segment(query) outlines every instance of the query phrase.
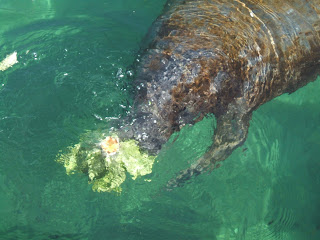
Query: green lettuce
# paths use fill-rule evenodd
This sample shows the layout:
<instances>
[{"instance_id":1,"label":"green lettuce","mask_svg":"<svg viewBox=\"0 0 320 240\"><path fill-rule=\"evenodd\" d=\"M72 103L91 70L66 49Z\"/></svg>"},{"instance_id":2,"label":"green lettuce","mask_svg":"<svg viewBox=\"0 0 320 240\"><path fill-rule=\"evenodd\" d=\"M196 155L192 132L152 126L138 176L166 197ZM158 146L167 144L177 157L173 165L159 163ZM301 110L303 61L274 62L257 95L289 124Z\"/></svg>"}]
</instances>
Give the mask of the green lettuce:
<instances>
[{"instance_id":1,"label":"green lettuce","mask_svg":"<svg viewBox=\"0 0 320 240\"><path fill-rule=\"evenodd\" d=\"M86 137L79 143L71 147L69 147L67 152L59 155L56 162L63 164L68 175L72 174L76 172L81 172L87 174L89 179L89 183L92 184L92 190L100 192L109 192L114 191L120 193L121 191L121 185L126 179L126 172L130 174L133 180L140 176L143 176L151 173L153 164L155 160L155 156L148 155L147 153L141 151L136 141L134 140L130 140L120 141L120 145L119 150L116 154L110 155L103 153L99 145L92 140L92 134L91 137Z\"/></svg>"}]
</instances>

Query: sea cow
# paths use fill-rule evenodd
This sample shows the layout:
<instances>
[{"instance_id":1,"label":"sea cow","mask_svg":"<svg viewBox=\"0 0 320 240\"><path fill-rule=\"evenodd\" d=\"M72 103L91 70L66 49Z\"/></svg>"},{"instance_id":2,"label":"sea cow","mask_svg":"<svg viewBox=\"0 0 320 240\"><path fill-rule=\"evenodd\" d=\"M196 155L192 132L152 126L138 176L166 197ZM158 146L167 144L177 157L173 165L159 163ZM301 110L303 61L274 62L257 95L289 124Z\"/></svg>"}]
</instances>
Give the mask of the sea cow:
<instances>
[{"instance_id":1,"label":"sea cow","mask_svg":"<svg viewBox=\"0 0 320 240\"><path fill-rule=\"evenodd\" d=\"M209 113L213 113L217 121L212 145L203 156L188 168L178 173L176 178L168 182L168 187L178 186L193 176L214 168L246 140L249 124L253 111L263 104L284 93L291 93L315 80L320 71L320 0L169 0L166 4L163 14L154 22L147 36L148 45L142 52L140 61L136 68L136 76L134 82L136 89L135 98L131 117L133 121L122 128L120 137L138 140L140 148L156 155L172 134L187 124L192 124L200 120Z\"/></svg>"}]
</instances>

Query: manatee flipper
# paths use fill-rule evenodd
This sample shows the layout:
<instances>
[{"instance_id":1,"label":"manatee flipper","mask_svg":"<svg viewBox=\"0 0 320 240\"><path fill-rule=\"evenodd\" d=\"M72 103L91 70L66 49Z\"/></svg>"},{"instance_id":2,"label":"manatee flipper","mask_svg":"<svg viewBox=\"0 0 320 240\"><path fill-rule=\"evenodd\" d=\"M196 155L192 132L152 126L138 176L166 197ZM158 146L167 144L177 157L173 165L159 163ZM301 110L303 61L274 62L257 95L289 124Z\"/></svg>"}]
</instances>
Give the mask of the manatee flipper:
<instances>
[{"instance_id":1,"label":"manatee flipper","mask_svg":"<svg viewBox=\"0 0 320 240\"><path fill-rule=\"evenodd\" d=\"M167 189L171 189L174 187L182 186L183 184L194 176L196 176L208 170L212 170L218 167L220 162L226 159L234 150L245 142L248 133L249 123L252 113L243 108L244 105L238 104L231 104L227 112L221 116L217 117L217 124L213 138L213 142L212 146L208 149L206 153L188 168L181 171L177 174L176 178L170 180L167 184Z\"/></svg>"}]
</instances>

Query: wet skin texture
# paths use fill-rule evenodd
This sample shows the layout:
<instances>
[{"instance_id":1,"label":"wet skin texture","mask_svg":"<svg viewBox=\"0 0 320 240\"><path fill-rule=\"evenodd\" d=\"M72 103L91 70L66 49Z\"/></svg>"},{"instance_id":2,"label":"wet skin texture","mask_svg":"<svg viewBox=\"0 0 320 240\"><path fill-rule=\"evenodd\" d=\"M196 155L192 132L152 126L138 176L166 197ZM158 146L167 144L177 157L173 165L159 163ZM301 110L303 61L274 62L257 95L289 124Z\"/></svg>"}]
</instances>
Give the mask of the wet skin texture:
<instances>
[{"instance_id":1,"label":"wet skin texture","mask_svg":"<svg viewBox=\"0 0 320 240\"><path fill-rule=\"evenodd\" d=\"M320 0L178 0L169 0L162 15L155 21L148 35L148 46L143 52L134 83L137 89L132 118L133 122L126 130L126 135L139 141L140 147L156 155L173 132L178 131L186 124L192 124L201 120L207 113L213 113L218 121L212 145L203 156L187 169L180 172L177 177L168 183L168 187L178 186L193 176L218 166L218 162L225 160L233 150L243 144L247 136L250 119L253 111L266 102L284 93L291 93L315 79L320 69Z\"/></svg>"}]
</instances>

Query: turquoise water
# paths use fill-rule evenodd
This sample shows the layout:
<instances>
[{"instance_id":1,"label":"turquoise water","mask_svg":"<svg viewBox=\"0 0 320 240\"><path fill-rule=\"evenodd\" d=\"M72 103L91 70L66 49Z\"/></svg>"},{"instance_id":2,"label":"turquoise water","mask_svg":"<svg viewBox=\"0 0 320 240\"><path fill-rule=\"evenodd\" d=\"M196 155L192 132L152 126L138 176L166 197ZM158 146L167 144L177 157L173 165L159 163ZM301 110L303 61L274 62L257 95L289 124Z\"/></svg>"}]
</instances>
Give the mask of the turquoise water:
<instances>
[{"instance_id":1,"label":"turquoise water","mask_svg":"<svg viewBox=\"0 0 320 240\"><path fill-rule=\"evenodd\" d=\"M320 111L320 79L293 94L282 96L266 104L254 113L246 143L232 154L221 167L210 174L204 174L194 179L183 187L168 191L163 190L166 182L202 154L211 142L213 120L211 116L193 127L186 127L176 142L167 144L161 153L150 175L133 180L129 176L122 186L122 194L93 192L86 176L80 174L66 175L64 167L56 162L57 155L78 142L82 135L88 131L101 131L108 128L109 119L124 117L130 110L132 99L130 84L130 71L149 26L160 13L165 1L129 0L98 0L89 2L84 0L8 1L0 0L0 61L16 50L19 62L0 74L0 239L149 239L215 239L219 240L236 239L320 239Z\"/></svg>"}]
</instances>

